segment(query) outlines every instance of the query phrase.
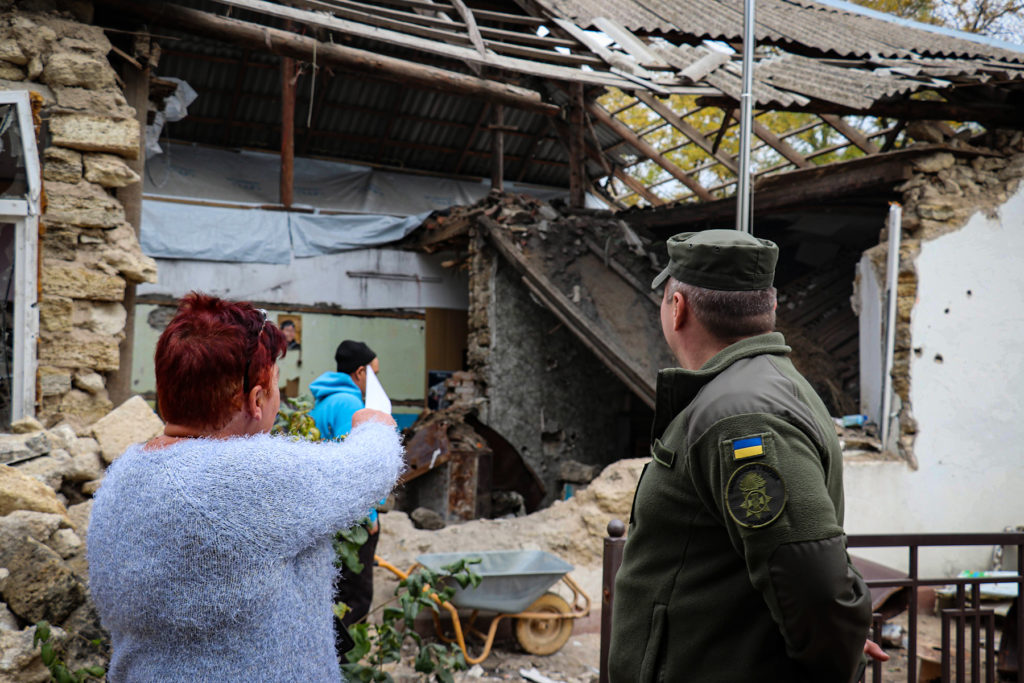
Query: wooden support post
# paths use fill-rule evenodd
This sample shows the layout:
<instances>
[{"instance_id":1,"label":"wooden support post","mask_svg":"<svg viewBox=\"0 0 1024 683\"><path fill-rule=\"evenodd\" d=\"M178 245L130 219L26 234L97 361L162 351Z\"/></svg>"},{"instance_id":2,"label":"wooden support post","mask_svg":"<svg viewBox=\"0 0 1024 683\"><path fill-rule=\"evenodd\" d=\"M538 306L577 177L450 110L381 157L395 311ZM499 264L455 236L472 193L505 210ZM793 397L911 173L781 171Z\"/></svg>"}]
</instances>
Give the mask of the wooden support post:
<instances>
[{"instance_id":1,"label":"wooden support post","mask_svg":"<svg viewBox=\"0 0 1024 683\"><path fill-rule=\"evenodd\" d=\"M581 83L570 84L569 124L570 207L581 208L585 205L586 187L586 158L584 136L585 132L583 87Z\"/></svg>"},{"instance_id":2,"label":"wooden support post","mask_svg":"<svg viewBox=\"0 0 1024 683\"><path fill-rule=\"evenodd\" d=\"M294 126L295 104L296 66L293 58L285 57L281 61L281 75L282 79L281 92L282 106L280 188L280 203L288 209L293 204L294 179Z\"/></svg>"},{"instance_id":3,"label":"wooden support post","mask_svg":"<svg viewBox=\"0 0 1024 683\"><path fill-rule=\"evenodd\" d=\"M493 125L491 126L492 138L492 175L491 190L504 191L503 183L504 175L504 107L501 105L494 105L493 110Z\"/></svg>"},{"instance_id":4,"label":"wooden support post","mask_svg":"<svg viewBox=\"0 0 1024 683\"><path fill-rule=\"evenodd\" d=\"M123 303L126 310L124 337L120 344L118 369L107 376L107 394L115 407L119 405L133 395L131 380L132 373L136 298L136 283L127 282ZM140 132L144 133L147 120L149 93L151 44L149 38L140 36L136 42L136 55L143 68L139 68L127 62L122 70L125 98L130 106L134 107ZM132 226L138 236L141 226L143 190L144 180L118 189L116 194L124 209L126 221ZM141 134L137 159L126 160L127 165L141 177L145 178L145 135Z\"/></svg>"}]
</instances>

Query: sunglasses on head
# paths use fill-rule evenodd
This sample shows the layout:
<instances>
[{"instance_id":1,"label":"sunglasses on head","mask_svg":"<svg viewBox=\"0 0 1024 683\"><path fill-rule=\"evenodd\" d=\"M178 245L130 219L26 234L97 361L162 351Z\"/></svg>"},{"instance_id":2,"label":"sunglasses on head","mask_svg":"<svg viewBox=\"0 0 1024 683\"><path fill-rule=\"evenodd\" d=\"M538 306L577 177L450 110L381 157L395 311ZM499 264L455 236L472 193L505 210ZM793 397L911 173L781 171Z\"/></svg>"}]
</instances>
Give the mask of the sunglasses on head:
<instances>
[{"instance_id":1,"label":"sunglasses on head","mask_svg":"<svg viewBox=\"0 0 1024 683\"><path fill-rule=\"evenodd\" d=\"M269 315L265 309L260 308L254 309L262 315L262 322L255 338L256 340L256 345L258 346L260 337L265 329ZM249 374L251 363L251 356L248 356L246 362L245 371L243 377L243 394L246 395L250 392L249 378Z\"/></svg>"}]
</instances>

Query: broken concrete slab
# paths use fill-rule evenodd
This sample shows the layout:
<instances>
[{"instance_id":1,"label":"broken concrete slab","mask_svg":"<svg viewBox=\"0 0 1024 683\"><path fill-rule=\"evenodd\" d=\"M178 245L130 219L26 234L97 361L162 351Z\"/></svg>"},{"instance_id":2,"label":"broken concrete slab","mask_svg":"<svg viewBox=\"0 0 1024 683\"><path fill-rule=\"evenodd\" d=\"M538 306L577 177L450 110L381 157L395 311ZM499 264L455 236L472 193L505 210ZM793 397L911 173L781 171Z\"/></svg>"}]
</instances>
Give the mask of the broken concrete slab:
<instances>
[{"instance_id":1,"label":"broken concrete slab","mask_svg":"<svg viewBox=\"0 0 1024 683\"><path fill-rule=\"evenodd\" d=\"M127 447L134 444L145 442L163 432L164 423L153 411L141 396L133 396L93 425L92 433L99 444L104 461L109 464L122 454Z\"/></svg>"}]
</instances>

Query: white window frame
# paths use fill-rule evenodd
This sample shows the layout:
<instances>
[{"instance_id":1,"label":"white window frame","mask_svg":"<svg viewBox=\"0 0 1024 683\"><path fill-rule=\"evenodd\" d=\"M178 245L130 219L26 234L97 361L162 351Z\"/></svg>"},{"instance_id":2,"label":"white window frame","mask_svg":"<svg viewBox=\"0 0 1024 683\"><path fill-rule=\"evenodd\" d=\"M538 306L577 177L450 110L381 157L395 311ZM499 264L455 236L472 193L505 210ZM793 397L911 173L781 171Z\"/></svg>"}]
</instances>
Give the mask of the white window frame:
<instances>
[{"instance_id":1,"label":"white window frame","mask_svg":"<svg viewBox=\"0 0 1024 683\"><path fill-rule=\"evenodd\" d=\"M14 272L14 307L13 370L11 400L11 422L35 416L39 320L38 297L38 229L40 212L41 180L39 158L28 91L0 91L0 104L15 104L27 179L28 192L25 198L0 198L0 223L12 223L15 227Z\"/></svg>"}]
</instances>

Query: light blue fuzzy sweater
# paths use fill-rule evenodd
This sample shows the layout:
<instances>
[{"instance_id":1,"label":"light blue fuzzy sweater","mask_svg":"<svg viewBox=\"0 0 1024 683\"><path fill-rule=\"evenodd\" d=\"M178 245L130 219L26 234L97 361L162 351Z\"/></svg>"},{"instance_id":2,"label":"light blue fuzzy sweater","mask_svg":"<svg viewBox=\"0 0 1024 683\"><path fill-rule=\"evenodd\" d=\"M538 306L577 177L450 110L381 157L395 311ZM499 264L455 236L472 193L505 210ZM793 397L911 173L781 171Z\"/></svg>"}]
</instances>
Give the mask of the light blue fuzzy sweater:
<instances>
[{"instance_id":1,"label":"light blue fuzzy sweater","mask_svg":"<svg viewBox=\"0 0 1024 683\"><path fill-rule=\"evenodd\" d=\"M226 440L188 439L152 452L133 446L111 465L94 501L88 536L90 588L102 622L112 635L113 653L107 681L147 681L341 681L334 645L332 601L335 572L331 536L364 516L367 508L391 490L402 467L402 450L396 430L378 422L359 425L343 443L311 443L264 435Z\"/></svg>"}]
</instances>

